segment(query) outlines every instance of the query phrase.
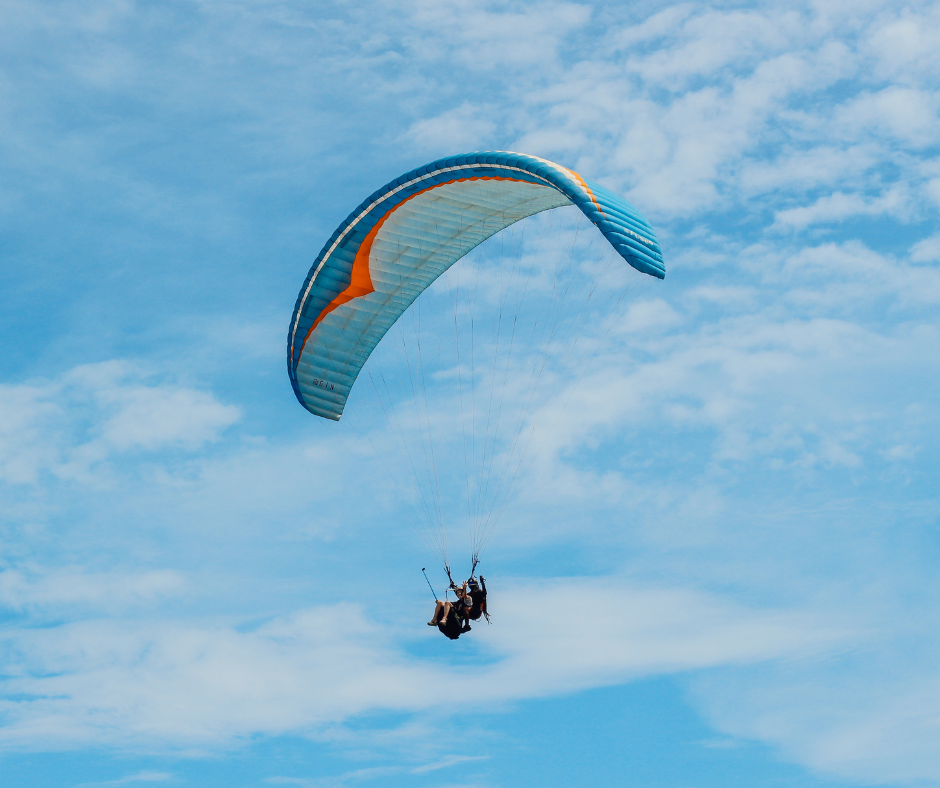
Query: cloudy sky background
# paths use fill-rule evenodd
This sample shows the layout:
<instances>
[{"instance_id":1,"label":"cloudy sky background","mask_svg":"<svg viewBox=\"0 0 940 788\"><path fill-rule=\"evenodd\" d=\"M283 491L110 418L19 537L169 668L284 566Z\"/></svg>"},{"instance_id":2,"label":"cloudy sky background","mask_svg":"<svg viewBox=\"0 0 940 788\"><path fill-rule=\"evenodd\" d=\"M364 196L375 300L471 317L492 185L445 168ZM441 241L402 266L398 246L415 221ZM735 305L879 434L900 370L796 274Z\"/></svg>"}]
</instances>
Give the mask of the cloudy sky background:
<instances>
[{"instance_id":1,"label":"cloudy sky background","mask_svg":"<svg viewBox=\"0 0 940 788\"><path fill-rule=\"evenodd\" d=\"M209 786L940 785L940 494L940 225L940 9L933 3L841 2L773 4L556 3L7 2L0 9L0 337L0 772L5 786L164 784ZM424 626L430 596L418 569L431 560L386 495L363 495L362 477L325 426L296 405L284 369L284 338L297 290L322 241L363 197L397 175L440 156L489 148L525 151L572 167L632 200L658 230L669 273L632 301L579 408L563 421L488 556L496 622L453 645ZM552 614L533 617L535 598Z\"/></svg>"}]
</instances>

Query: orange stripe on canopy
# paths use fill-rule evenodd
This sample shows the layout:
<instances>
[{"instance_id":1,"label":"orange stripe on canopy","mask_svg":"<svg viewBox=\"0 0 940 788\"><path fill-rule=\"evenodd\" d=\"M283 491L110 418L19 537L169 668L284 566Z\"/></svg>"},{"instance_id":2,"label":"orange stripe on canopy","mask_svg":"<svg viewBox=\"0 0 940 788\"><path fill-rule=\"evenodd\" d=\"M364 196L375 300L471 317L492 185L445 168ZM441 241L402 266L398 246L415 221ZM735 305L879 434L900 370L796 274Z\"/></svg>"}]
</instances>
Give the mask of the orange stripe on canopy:
<instances>
[{"instance_id":1,"label":"orange stripe on canopy","mask_svg":"<svg viewBox=\"0 0 940 788\"><path fill-rule=\"evenodd\" d=\"M581 175L573 170L569 170L576 178L591 198L599 212L603 215L603 211L594 194Z\"/></svg>"}]
</instances>

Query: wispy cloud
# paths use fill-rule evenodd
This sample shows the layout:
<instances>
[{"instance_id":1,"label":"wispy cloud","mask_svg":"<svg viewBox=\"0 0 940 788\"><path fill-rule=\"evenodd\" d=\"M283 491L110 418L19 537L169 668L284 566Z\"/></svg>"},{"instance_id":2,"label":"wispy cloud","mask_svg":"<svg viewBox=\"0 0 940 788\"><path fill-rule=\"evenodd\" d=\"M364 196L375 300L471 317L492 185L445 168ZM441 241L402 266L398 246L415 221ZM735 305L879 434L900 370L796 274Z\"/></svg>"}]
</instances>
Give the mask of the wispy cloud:
<instances>
[{"instance_id":1,"label":"wispy cloud","mask_svg":"<svg viewBox=\"0 0 940 788\"><path fill-rule=\"evenodd\" d=\"M410 771L414 774L423 774L465 763L488 760L489 756L483 755L477 756L455 755L446 756L434 762L417 767Z\"/></svg>"},{"instance_id":2,"label":"wispy cloud","mask_svg":"<svg viewBox=\"0 0 940 788\"><path fill-rule=\"evenodd\" d=\"M4 695L27 698L0 702L7 721L0 738L9 747L54 737L46 741L187 744L220 744L239 736L325 726L371 710L415 711L459 704L467 708L620 681L627 677L765 660L827 650L848 634L803 614L738 610L716 598L691 592L635 588L615 581L569 580L537 586L525 582L507 590L499 614L505 625L491 630L482 625L478 637L495 662L472 667L455 668L407 657L396 644L393 632L367 620L356 606L344 605L309 610L244 633L228 627L196 627L172 622L90 621L35 631L8 629L2 638L9 678L3 682ZM553 611L551 629L526 613L533 592ZM624 611L612 621L597 599L618 597ZM451 686L445 696L435 688Z\"/></svg>"},{"instance_id":3,"label":"wispy cloud","mask_svg":"<svg viewBox=\"0 0 940 788\"><path fill-rule=\"evenodd\" d=\"M63 568L49 573L17 569L0 570L0 607L16 610L49 610L57 612L68 606L91 606L95 609L132 607L151 600L157 600L183 592L187 584L180 573L169 570L152 571L139 573L105 573L93 574L73 569Z\"/></svg>"},{"instance_id":4,"label":"wispy cloud","mask_svg":"<svg viewBox=\"0 0 940 788\"><path fill-rule=\"evenodd\" d=\"M304 788L332 788L336 786L353 785L389 777L403 771L397 767L369 767L348 771L335 776L306 778L298 777L276 776L265 778L264 783L275 785L295 785Z\"/></svg>"},{"instance_id":5,"label":"wispy cloud","mask_svg":"<svg viewBox=\"0 0 940 788\"><path fill-rule=\"evenodd\" d=\"M887 214L903 219L910 210L910 200L898 190L893 191L874 199L866 199L858 195L846 195L840 192L820 198L811 206L782 210L777 213L774 226L783 229L801 229L814 224L838 222L859 216L876 216Z\"/></svg>"},{"instance_id":6,"label":"wispy cloud","mask_svg":"<svg viewBox=\"0 0 940 788\"><path fill-rule=\"evenodd\" d=\"M218 437L219 433L240 418L240 408L220 403L212 394L172 384L148 381L146 373L124 362L113 361L66 370L59 378L26 384L0 386L0 478L12 483L35 483L42 472L89 483L107 479L107 462L117 454L133 451L154 451L167 448L194 450Z\"/></svg>"},{"instance_id":7,"label":"wispy cloud","mask_svg":"<svg viewBox=\"0 0 940 788\"><path fill-rule=\"evenodd\" d=\"M117 786L138 783L152 783L169 781L174 779L174 775L166 772L148 771L143 771L113 780L89 783L81 783L80 788L99 786Z\"/></svg>"}]
</instances>

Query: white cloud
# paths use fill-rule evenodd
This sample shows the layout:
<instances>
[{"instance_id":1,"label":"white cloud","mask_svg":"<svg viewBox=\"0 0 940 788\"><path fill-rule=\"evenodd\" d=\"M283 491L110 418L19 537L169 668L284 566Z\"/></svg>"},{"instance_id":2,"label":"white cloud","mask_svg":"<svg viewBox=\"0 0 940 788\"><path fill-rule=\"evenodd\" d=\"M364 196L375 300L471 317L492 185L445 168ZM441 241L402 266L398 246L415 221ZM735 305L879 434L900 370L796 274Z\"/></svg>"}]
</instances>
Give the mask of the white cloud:
<instances>
[{"instance_id":1,"label":"white cloud","mask_svg":"<svg viewBox=\"0 0 940 788\"><path fill-rule=\"evenodd\" d=\"M8 721L0 733L0 743L17 748L76 746L86 742L170 747L219 746L244 736L304 729L316 731L366 712L470 709L506 700L541 696L622 681L630 677L812 654L827 650L850 634L804 612L753 612L700 592L637 587L612 578L522 582L504 588L494 609L498 625L476 624L473 634L490 660L454 667L406 655L393 630L368 621L357 607L347 604L306 610L246 632L222 625L179 624L172 621L92 620L41 629L6 629L0 641L7 667L0 707ZM552 611L552 627L530 613L533 594ZM598 599L617 598L621 613L614 617ZM436 631L426 628L425 637L441 637Z\"/></svg>"},{"instance_id":2,"label":"white cloud","mask_svg":"<svg viewBox=\"0 0 940 788\"><path fill-rule=\"evenodd\" d=\"M464 763L487 760L491 757L487 755L472 756L462 755L456 755L454 756L448 756L431 763L412 769L410 773L417 774L424 774Z\"/></svg>"},{"instance_id":3,"label":"white cloud","mask_svg":"<svg viewBox=\"0 0 940 788\"><path fill-rule=\"evenodd\" d=\"M750 286L733 285L727 286L704 285L689 289L684 296L691 301L701 301L713 303L729 310L736 308L744 308L755 305L759 299L759 293L757 289Z\"/></svg>"},{"instance_id":4,"label":"white cloud","mask_svg":"<svg viewBox=\"0 0 940 788\"><path fill-rule=\"evenodd\" d=\"M120 452L135 448L154 450L169 445L178 445L185 448L194 449L217 438L220 431L229 426L239 418L240 412L237 407L221 405L211 394L189 389L158 388L150 386L123 386L118 389L99 393L100 400L118 411L101 426L101 439Z\"/></svg>"},{"instance_id":5,"label":"white cloud","mask_svg":"<svg viewBox=\"0 0 940 788\"><path fill-rule=\"evenodd\" d=\"M885 423L880 413L886 404L874 405L870 387L856 388L863 381L885 376L909 359L922 358L934 334L887 336L873 334L848 321L825 319L778 322L763 312L726 318L717 327L694 334L673 333L668 339L651 340L648 335L624 335L635 361L610 347L599 357L594 370L579 387L578 408L543 419L544 429L555 422L554 431L542 433L545 447L539 461L544 473L561 473L553 463L602 434L629 434L651 424L716 432L711 458L720 462L781 461L787 466L814 465L857 467L866 452L887 450L894 440L894 420ZM541 475L532 480L534 497L574 495L590 497L601 480L590 481L583 473L568 485ZM546 407L557 410L566 399L564 395ZM913 388L909 396L916 401L920 393Z\"/></svg>"},{"instance_id":6,"label":"white cloud","mask_svg":"<svg viewBox=\"0 0 940 788\"><path fill-rule=\"evenodd\" d=\"M415 123L402 137L403 141L424 150L465 151L486 149L485 141L492 136L496 127L491 117L492 111L486 107L477 107L467 103L436 117L422 120Z\"/></svg>"},{"instance_id":7,"label":"white cloud","mask_svg":"<svg viewBox=\"0 0 940 788\"><path fill-rule=\"evenodd\" d=\"M758 12L715 12L686 16L679 39L668 37L655 52L632 54L622 72L589 57L551 85L525 95L526 105L538 118L514 145L520 149L539 145L541 153L565 158L569 149L581 159L574 163L586 173L605 174L617 187L630 189L640 204L671 216L736 201L731 189L715 189L718 182L728 183L758 140L773 134L790 102L816 94L856 69L855 57L844 44L822 38L814 53L801 48L807 31L795 13L765 16ZM688 75L705 83L679 92L675 74L663 71L657 63L688 70ZM649 85L638 86L628 77L638 73ZM777 167L778 178L793 179L787 168ZM737 67L726 74L721 65L733 61ZM858 159L845 164L858 169ZM786 125L801 121L787 118ZM768 40L778 45L767 49Z\"/></svg>"},{"instance_id":8,"label":"white cloud","mask_svg":"<svg viewBox=\"0 0 940 788\"><path fill-rule=\"evenodd\" d=\"M814 224L839 221L858 216L869 216L890 215L904 220L910 208L910 199L903 190L895 188L876 198L867 199L859 195L838 192L819 198L810 206L781 210L776 213L774 228L793 230L800 230Z\"/></svg>"},{"instance_id":9,"label":"white cloud","mask_svg":"<svg viewBox=\"0 0 940 788\"><path fill-rule=\"evenodd\" d=\"M44 389L33 386L5 386L0 386L0 477L12 483L27 483L35 480L40 468L53 464L58 458L57 451L42 425L61 421L64 417L58 404L49 400Z\"/></svg>"},{"instance_id":10,"label":"white cloud","mask_svg":"<svg viewBox=\"0 0 940 788\"><path fill-rule=\"evenodd\" d=\"M118 453L136 450L152 451L176 447L192 450L217 439L220 432L240 418L240 409L220 403L211 394L172 384L145 382L148 376L125 362L111 362L77 367L52 380L0 387L0 477L11 483L33 483L44 472L88 482L105 478L104 463Z\"/></svg>"},{"instance_id":11,"label":"white cloud","mask_svg":"<svg viewBox=\"0 0 940 788\"><path fill-rule=\"evenodd\" d=\"M936 205L940 206L940 178L933 178L925 184L925 191L929 197Z\"/></svg>"},{"instance_id":12,"label":"white cloud","mask_svg":"<svg viewBox=\"0 0 940 788\"><path fill-rule=\"evenodd\" d=\"M884 456L888 459L894 461L900 461L913 459L919 451L919 447L914 446L907 444L899 444L889 448L884 452Z\"/></svg>"},{"instance_id":13,"label":"white cloud","mask_svg":"<svg viewBox=\"0 0 940 788\"><path fill-rule=\"evenodd\" d=\"M109 608L119 609L136 606L143 602L180 594L185 588L185 580L179 573L170 570L146 571L132 574L124 573L91 574L75 569L62 568L52 572L33 572L15 568L0 572L0 606L16 610L35 609L54 611L66 606L90 606L96 609Z\"/></svg>"},{"instance_id":14,"label":"white cloud","mask_svg":"<svg viewBox=\"0 0 940 788\"><path fill-rule=\"evenodd\" d=\"M641 22L615 31L611 35L611 46L613 50L625 49L654 40L674 37L677 29L682 22L695 12L695 6L690 2L673 6L650 16Z\"/></svg>"},{"instance_id":15,"label":"white cloud","mask_svg":"<svg viewBox=\"0 0 940 788\"><path fill-rule=\"evenodd\" d=\"M340 786L373 780L398 774L402 772L402 768L393 766L381 766L354 769L335 776L326 777L304 778L277 776L265 778L264 783L276 785L293 785L305 788L336 788Z\"/></svg>"},{"instance_id":16,"label":"white cloud","mask_svg":"<svg viewBox=\"0 0 940 788\"><path fill-rule=\"evenodd\" d=\"M743 674L737 681L704 676L693 683L711 719L725 732L748 738L756 736L779 747L785 757L807 765L814 771L865 784L914 784L935 782L938 765L935 743L940 732L940 723L935 712L940 695L940 680L933 666L915 665L899 653L896 667L880 673L879 685L859 693L857 681L863 681L858 663L871 670L878 658L863 649L820 661L814 669L796 672L783 667ZM917 677L905 672L913 669Z\"/></svg>"},{"instance_id":17,"label":"white cloud","mask_svg":"<svg viewBox=\"0 0 940 788\"><path fill-rule=\"evenodd\" d=\"M889 296L906 305L930 305L940 301L940 272L933 268L906 264L878 253L856 240L840 244L828 243L813 247L805 247L786 259L781 273L805 280L799 284L791 279L788 283L791 287L787 297L796 303L824 305L830 309L858 310L861 305Z\"/></svg>"},{"instance_id":18,"label":"white cloud","mask_svg":"<svg viewBox=\"0 0 940 788\"><path fill-rule=\"evenodd\" d=\"M495 667L486 682L495 682L502 694L530 695L619 681L626 675L644 675L694 669L740 661L745 663L825 649L848 634L802 614L762 612L755 615L705 595L678 589L665 590L634 588L612 581L556 580L539 587L509 589L500 604L500 620L513 625L485 631L480 636L509 659ZM528 615L535 594L552 614L553 626L545 627L541 617ZM607 605L597 603L601 600L617 600L617 614L612 616ZM565 632L565 639L558 641L557 632Z\"/></svg>"},{"instance_id":19,"label":"white cloud","mask_svg":"<svg viewBox=\"0 0 940 788\"><path fill-rule=\"evenodd\" d=\"M801 21L796 11L769 14L759 11L708 11L691 14L691 6L680 6L662 12L646 20L635 29L629 28L614 36L622 47L657 34L664 36L660 47L641 55L631 55L628 60L628 70L637 73L646 81L678 91L691 79L703 76L712 77L729 67L738 70L787 49L799 32Z\"/></svg>"},{"instance_id":20,"label":"white cloud","mask_svg":"<svg viewBox=\"0 0 940 788\"><path fill-rule=\"evenodd\" d=\"M780 191L796 190L800 194L821 185L833 187L845 182L867 186L863 174L879 164L883 152L872 141L837 147L817 139L812 147L787 145L775 156L767 158L754 157L741 161L739 183L744 195L753 196Z\"/></svg>"},{"instance_id":21,"label":"white cloud","mask_svg":"<svg viewBox=\"0 0 940 788\"><path fill-rule=\"evenodd\" d=\"M682 318L665 300L657 299L639 301L631 305L616 329L617 333L622 332L661 331L668 328L673 327L682 322Z\"/></svg>"},{"instance_id":22,"label":"white cloud","mask_svg":"<svg viewBox=\"0 0 940 788\"><path fill-rule=\"evenodd\" d=\"M174 779L174 775L168 772L148 771L143 771L120 778L101 782L87 783L80 784L77 788L90 788L93 786L115 786L126 785L134 783L146 783L163 782Z\"/></svg>"},{"instance_id":23,"label":"white cloud","mask_svg":"<svg viewBox=\"0 0 940 788\"><path fill-rule=\"evenodd\" d=\"M905 84L929 84L933 82L940 63L940 14L935 6L928 4L922 13L911 7L904 8L888 19L880 18L869 30L863 46L877 58L880 76Z\"/></svg>"},{"instance_id":24,"label":"white cloud","mask_svg":"<svg viewBox=\"0 0 940 788\"><path fill-rule=\"evenodd\" d=\"M911 260L917 263L929 263L940 262L940 234L936 234L918 242L911 248Z\"/></svg>"},{"instance_id":25,"label":"white cloud","mask_svg":"<svg viewBox=\"0 0 940 788\"><path fill-rule=\"evenodd\" d=\"M934 92L893 86L871 94L864 94L840 106L834 114L834 122L837 130L850 139L857 139L860 130L875 131L886 133L912 146L919 147L932 146L940 133L940 118L938 114L940 99Z\"/></svg>"},{"instance_id":26,"label":"white cloud","mask_svg":"<svg viewBox=\"0 0 940 788\"><path fill-rule=\"evenodd\" d=\"M559 2L528 3L524 4L477 3L466 0L448 0L441 2L423 0L409 6L406 13L410 23L424 34L413 45L417 57L422 60L427 59L427 49L441 56L458 60L473 71L487 71L503 68L533 67L555 62L559 46L573 32L586 23L592 14L588 5Z\"/></svg>"}]
</instances>

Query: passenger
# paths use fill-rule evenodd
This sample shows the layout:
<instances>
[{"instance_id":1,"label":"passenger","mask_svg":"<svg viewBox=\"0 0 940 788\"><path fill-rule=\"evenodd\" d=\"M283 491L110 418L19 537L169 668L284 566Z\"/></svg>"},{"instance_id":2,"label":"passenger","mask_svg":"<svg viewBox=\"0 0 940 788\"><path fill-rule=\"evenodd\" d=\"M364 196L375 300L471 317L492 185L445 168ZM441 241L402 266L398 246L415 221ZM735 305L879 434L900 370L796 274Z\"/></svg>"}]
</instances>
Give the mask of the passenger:
<instances>
[{"instance_id":1,"label":"passenger","mask_svg":"<svg viewBox=\"0 0 940 788\"><path fill-rule=\"evenodd\" d=\"M467 592L467 582L462 586L454 589L458 598L454 603L437 600L434 615L428 625L438 627L439 631L450 639L455 640L459 638L460 634L470 630L468 619L474 601Z\"/></svg>"},{"instance_id":2,"label":"passenger","mask_svg":"<svg viewBox=\"0 0 940 788\"><path fill-rule=\"evenodd\" d=\"M452 614L456 614L462 622L462 627L461 632L469 632L471 628L469 624L470 616L474 604L474 600L468 591L468 582L464 582L462 586L454 588L455 593L458 597L452 608Z\"/></svg>"}]
</instances>

